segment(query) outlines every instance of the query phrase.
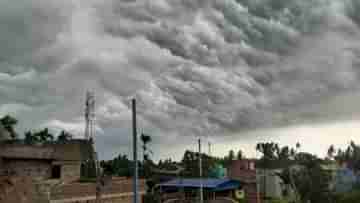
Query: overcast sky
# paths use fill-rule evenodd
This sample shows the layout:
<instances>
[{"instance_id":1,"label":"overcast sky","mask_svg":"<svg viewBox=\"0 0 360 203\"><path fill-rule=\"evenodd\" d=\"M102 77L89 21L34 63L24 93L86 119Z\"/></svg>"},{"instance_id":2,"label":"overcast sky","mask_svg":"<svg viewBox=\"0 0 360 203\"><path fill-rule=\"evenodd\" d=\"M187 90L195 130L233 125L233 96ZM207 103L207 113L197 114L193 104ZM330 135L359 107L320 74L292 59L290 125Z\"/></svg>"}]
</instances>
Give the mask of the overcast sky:
<instances>
[{"instance_id":1,"label":"overcast sky","mask_svg":"<svg viewBox=\"0 0 360 203\"><path fill-rule=\"evenodd\" d=\"M214 143L214 153L221 155L231 148L243 148L249 156L255 156L254 144L259 141L278 141L282 144L294 145L299 140L306 150L322 155L331 143L343 146L351 140L360 141L358 137L360 86L360 20L359 16L351 15L351 8L357 8L351 1L329 0L293 0L289 1L267 0L252 1L244 0L33 0L0 0L0 115L10 114L19 119L18 132L47 126L55 130L64 129L83 137L85 94L87 90L94 91L96 96L97 148L102 158L109 159L120 152L130 154L131 122L130 99L135 97L138 102L140 132L152 134L155 158L171 156L180 158L185 148L195 149L197 136L202 136Z\"/></svg>"}]
</instances>

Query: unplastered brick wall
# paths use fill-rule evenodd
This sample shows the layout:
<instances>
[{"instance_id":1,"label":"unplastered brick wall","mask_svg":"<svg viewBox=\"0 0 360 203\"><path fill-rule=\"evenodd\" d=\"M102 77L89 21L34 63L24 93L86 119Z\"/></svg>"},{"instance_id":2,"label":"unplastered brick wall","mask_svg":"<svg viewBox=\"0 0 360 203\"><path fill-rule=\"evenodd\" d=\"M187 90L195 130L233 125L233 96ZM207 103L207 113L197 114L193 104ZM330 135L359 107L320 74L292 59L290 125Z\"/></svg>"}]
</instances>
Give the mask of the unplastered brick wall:
<instances>
[{"instance_id":1,"label":"unplastered brick wall","mask_svg":"<svg viewBox=\"0 0 360 203\"><path fill-rule=\"evenodd\" d=\"M47 179L51 177L51 163L46 161L30 160L18 160L14 159L16 160L5 160L4 162L5 170L12 174L18 175L21 176L26 176L31 177L34 179L42 180Z\"/></svg>"},{"instance_id":2,"label":"unplastered brick wall","mask_svg":"<svg viewBox=\"0 0 360 203\"><path fill-rule=\"evenodd\" d=\"M81 167L80 163L75 163L77 164L66 164L61 166L61 179L65 180L66 181L76 180L80 178L80 173Z\"/></svg>"}]
</instances>

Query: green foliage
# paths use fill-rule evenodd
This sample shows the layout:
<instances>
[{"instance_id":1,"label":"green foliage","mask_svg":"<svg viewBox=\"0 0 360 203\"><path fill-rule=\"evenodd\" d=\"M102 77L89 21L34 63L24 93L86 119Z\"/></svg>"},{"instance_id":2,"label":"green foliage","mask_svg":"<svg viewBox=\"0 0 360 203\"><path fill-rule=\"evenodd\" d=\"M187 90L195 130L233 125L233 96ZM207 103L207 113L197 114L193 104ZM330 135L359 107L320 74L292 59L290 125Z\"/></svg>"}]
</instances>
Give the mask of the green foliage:
<instances>
[{"instance_id":1,"label":"green foliage","mask_svg":"<svg viewBox=\"0 0 360 203\"><path fill-rule=\"evenodd\" d=\"M337 203L354 203L359 201L360 199L360 190L354 190L354 191L341 195L340 195L336 197L334 202Z\"/></svg>"},{"instance_id":2,"label":"green foliage","mask_svg":"<svg viewBox=\"0 0 360 203\"><path fill-rule=\"evenodd\" d=\"M235 154L234 150L230 150L229 152L228 159L231 160L235 160Z\"/></svg>"},{"instance_id":3,"label":"green foliage","mask_svg":"<svg viewBox=\"0 0 360 203\"><path fill-rule=\"evenodd\" d=\"M86 161L82 163L81 168L81 179L86 180L90 180L96 178L96 166L95 161L92 156L92 158L91 159Z\"/></svg>"},{"instance_id":4,"label":"green foliage","mask_svg":"<svg viewBox=\"0 0 360 203\"><path fill-rule=\"evenodd\" d=\"M267 201L269 202L267 203L288 203L288 201L280 199L272 199Z\"/></svg>"},{"instance_id":5,"label":"green foliage","mask_svg":"<svg viewBox=\"0 0 360 203\"><path fill-rule=\"evenodd\" d=\"M245 158L243 154L242 150L239 150L237 153L237 158L236 156L237 160L243 160L241 159Z\"/></svg>"},{"instance_id":6,"label":"green foliage","mask_svg":"<svg viewBox=\"0 0 360 203\"><path fill-rule=\"evenodd\" d=\"M299 153L295 155L296 169L292 168L287 168L280 173L279 176L283 181L286 184L292 185L298 194L300 195L300 199L305 203L308 201L320 203L328 203L331 199L331 194L329 190L329 185L331 178L329 174L321 168L322 161L315 156L311 154L307 153Z\"/></svg>"},{"instance_id":7,"label":"green foliage","mask_svg":"<svg viewBox=\"0 0 360 203\"><path fill-rule=\"evenodd\" d=\"M57 138L57 142L59 142L63 143L68 141L72 139L73 137L74 136L70 133L63 130L64 131L61 131Z\"/></svg>"},{"instance_id":8,"label":"green foliage","mask_svg":"<svg viewBox=\"0 0 360 203\"><path fill-rule=\"evenodd\" d=\"M143 166L142 170L144 177L148 178L149 177L151 176L151 172L150 167L151 169L152 162L150 158L150 153L151 155L152 151L148 149L148 145L152 140L151 136L146 134L142 133L140 137L141 140L143 144L142 146L143 150Z\"/></svg>"},{"instance_id":9,"label":"green foliage","mask_svg":"<svg viewBox=\"0 0 360 203\"><path fill-rule=\"evenodd\" d=\"M185 175L189 177L199 177L199 154L198 152L194 152L187 150L184 154L182 161L182 165L185 169ZM201 154L202 158L203 174L206 177L210 175L211 171L211 169L215 167L216 162L217 162L215 158L211 157L206 154Z\"/></svg>"},{"instance_id":10,"label":"green foliage","mask_svg":"<svg viewBox=\"0 0 360 203\"><path fill-rule=\"evenodd\" d=\"M170 170L176 170L179 168L176 166L176 162L172 161L170 157L169 159L161 160L159 160L157 167L157 168L161 169Z\"/></svg>"},{"instance_id":11,"label":"green foliage","mask_svg":"<svg viewBox=\"0 0 360 203\"><path fill-rule=\"evenodd\" d=\"M359 172L360 168L360 145L355 144L352 140L350 144L345 150L338 149L337 153L334 158L339 162L342 163L342 162L346 162L349 168L354 169ZM335 152L335 149L334 150Z\"/></svg>"},{"instance_id":12,"label":"green foliage","mask_svg":"<svg viewBox=\"0 0 360 203\"><path fill-rule=\"evenodd\" d=\"M50 133L48 128L46 128L44 129L39 131L33 132L29 131L25 132L25 143L29 144L42 143L46 143L53 142L54 140L54 136Z\"/></svg>"},{"instance_id":13,"label":"green foliage","mask_svg":"<svg viewBox=\"0 0 360 203\"><path fill-rule=\"evenodd\" d=\"M128 177L132 175L132 168L133 166L132 161L130 161L126 155L122 155L120 154L112 160L105 161L101 161L100 164L100 166L104 169L104 173L107 175L113 175L123 177Z\"/></svg>"},{"instance_id":14,"label":"green foliage","mask_svg":"<svg viewBox=\"0 0 360 203\"><path fill-rule=\"evenodd\" d=\"M15 131L15 127L18 122L18 120L13 117L9 115L8 115L4 116L4 117L0 119L0 123L2 124L5 129L6 130L8 131L12 139L16 139L18 136L16 132Z\"/></svg>"}]
</instances>

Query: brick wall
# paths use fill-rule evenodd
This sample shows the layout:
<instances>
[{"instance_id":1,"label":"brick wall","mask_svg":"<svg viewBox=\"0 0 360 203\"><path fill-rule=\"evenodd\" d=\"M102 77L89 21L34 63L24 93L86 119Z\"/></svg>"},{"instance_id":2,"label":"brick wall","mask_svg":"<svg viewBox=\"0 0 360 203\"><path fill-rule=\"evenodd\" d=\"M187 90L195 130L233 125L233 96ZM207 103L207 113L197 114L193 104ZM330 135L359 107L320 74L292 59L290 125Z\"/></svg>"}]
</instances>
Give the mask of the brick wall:
<instances>
[{"instance_id":1,"label":"brick wall","mask_svg":"<svg viewBox=\"0 0 360 203\"><path fill-rule=\"evenodd\" d=\"M77 163L73 164L65 164L61 166L61 179L67 182L69 181L78 180L80 177L81 166L80 163Z\"/></svg>"},{"instance_id":2,"label":"brick wall","mask_svg":"<svg viewBox=\"0 0 360 203\"><path fill-rule=\"evenodd\" d=\"M43 196L40 195L37 191L37 187L35 186L30 178L22 177L21 177L0 176L0 203L48 203L47 199Z\"/></svg>"},{"instance_id":3,"label":"brick wall","mask_svg":"<svg viewBox=\"0 0 360 203\"><path fill-rule=\"evenodd\" d=\"M96 183L72 183L70 184L66 184L59 187L54 190L51 196L51 203L94 203L96 198ZM103 203L123 203L132 202L133 195L132 180L130 179L122 179L120 180L110 180L106 185L103 190L101 197ZM140 179L139 184L139 190L142 195L145 193L145 181ZM140 203L142 198L139 197Z\"/></svg>"},{"instance_id":4,"label":"brick wall","mask_svg":"<svg viewBox=\"0 0 360 203\"><path fill-rule=\"evenodd\" d=\"M4 170L9 172L10 174L14 174L20 176L26 176L31 177L38 180L42 180L47 179L51 177L51 162L39 160L7 160L5 159L3 163L4 167Z\"/></svg>"}]
</instances>

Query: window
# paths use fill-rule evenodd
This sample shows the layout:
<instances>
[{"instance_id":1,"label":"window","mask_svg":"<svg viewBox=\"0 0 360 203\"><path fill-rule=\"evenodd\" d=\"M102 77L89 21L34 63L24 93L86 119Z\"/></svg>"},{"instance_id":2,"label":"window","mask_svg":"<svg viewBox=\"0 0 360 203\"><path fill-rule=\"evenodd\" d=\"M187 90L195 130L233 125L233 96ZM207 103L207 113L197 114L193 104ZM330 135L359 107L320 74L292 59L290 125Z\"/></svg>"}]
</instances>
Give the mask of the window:
<instances>
[{"instance_id":1,"label":"window","mask_svg":"<svg viewBox=\"0 0 360 203\"><path fill-rule=\"evenodd\" d=\"M52 173L51 178L53 179L57 179L61 178L61 166L59 165L55 165L53 166L52 167Z\"/></svg>"}]
</instances>

